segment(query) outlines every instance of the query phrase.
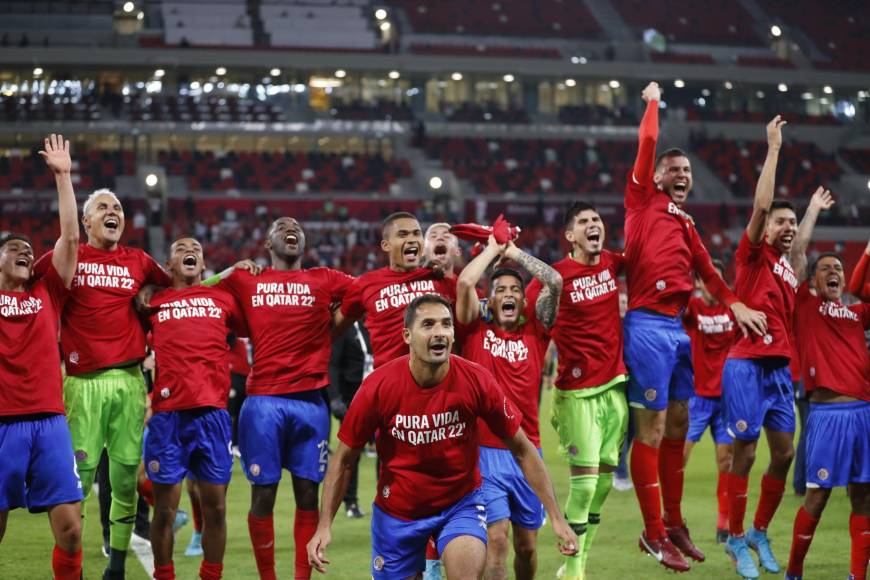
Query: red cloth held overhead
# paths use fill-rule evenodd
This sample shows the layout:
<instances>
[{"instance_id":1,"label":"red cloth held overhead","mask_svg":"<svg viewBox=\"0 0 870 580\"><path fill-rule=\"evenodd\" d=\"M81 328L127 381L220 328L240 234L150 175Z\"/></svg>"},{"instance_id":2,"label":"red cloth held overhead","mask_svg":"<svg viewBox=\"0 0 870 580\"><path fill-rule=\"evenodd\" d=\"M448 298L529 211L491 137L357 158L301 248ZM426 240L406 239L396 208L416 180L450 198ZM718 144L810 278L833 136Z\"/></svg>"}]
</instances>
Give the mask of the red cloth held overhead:
<instances>
[{"instance_id":1,"label":"red cloth held overhead","mask_svg":"<svg viewBox=\"0 0 870 580\"><path fill-rule=\"evenodd\" d=\"M503 214L499 214L492 226L483 226L471 223L467 224L458 224L451 227L449 231L461 239L486 244L490 235L493 235L499 244L504 244L511 240L515 240L518 236L520 231L518 227L512 225L504 219Z\"/></svg>"}]
</instances>

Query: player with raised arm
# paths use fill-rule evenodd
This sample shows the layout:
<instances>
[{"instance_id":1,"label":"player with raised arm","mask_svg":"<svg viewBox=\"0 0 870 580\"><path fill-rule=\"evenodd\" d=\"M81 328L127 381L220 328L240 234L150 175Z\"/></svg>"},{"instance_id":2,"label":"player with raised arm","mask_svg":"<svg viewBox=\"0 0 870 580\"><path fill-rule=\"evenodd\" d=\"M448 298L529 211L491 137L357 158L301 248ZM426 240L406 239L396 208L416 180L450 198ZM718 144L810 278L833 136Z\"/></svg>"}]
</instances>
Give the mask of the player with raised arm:
<instances>
[{"instance_id":1,"label":"player with raised arm","mask_svg":"<svg viewBox=\"0 0 870 580\"><path fill-rule=\"evenodd\" d=\"M318 518L318 487L326 472L330 415L321 391L329 383L328 366L331 349L330 339L332 318L331 305L342 300L353 281L352 277L330 268L302 269L306 238L302 226L294 218L282 217L270 224L265 245L270 254L272 266L257 275L241 269L233 270L218 286L236 296L243 312L253 348L254 358L239 419L239 445L244 471L252 486L251 505L247 523L261 580L275 579L275 548L273 512L283 468L291 472L296 508L294 524L295 579L309 578L311 571L304 548L316 529Z\"/></svg>"},{"instance_id":2,"label":"player with raised arm","mask_svg":"<svg viewBox=\"0 0 870 580\"><path fill-rule=\"evenodd\" d=\"M580 201L570 206L565 215L565 236L571 247L569 255L552 266L563 278L560 306L551 333L557 349L558 371L553 394L553 425L559 437L559 451L570 467L569 491L565 509L566 518L580 540L577 555L567 557L561 577L568 580L585 579L586 564L591 546L600 524L603 505L612 487L612 480L627 429L628 411L625 396L626 370L623 361L623 341L617 278L625 265L622 254L604 250L605 226L594 205ZM536 295L538 284L533 281L529 289L529 296Z\"/></svg>"},{"instance_id":3,"label":"player with raised arm","mask_svg":"<svg viewBox=\"0 0 870 580\"><path fill-rule=\"evenodd\" d=\"M522 429L539 453L541 447L538 414L538 400L545 355L549 342L549 331L556 316L562 285L561 276L551 267L516 247L512 241L500 246L491 235L487 247L462 270L457 282L456 318L459 331L462 336L462 356L490 371L515 407L523 410ZM535 577L537 565L537 531L544 523L544 511L540 500L526 481L518 464L502 439L492 433L484 421L479 421L480 471L483 478L482 492L487 514L487 531L486 578L493 580L508 579L507 564L510 532L513 528L514 570L516 579L529 580ZM526 300L524 282L519 272L503 267L491 272L486 319L482 318L476 285L490 264L501 256L518 263L531 273L544 286L534 303Z\"/></svg>"},{"instance_id":4,"label":"player with raised arm","mask_svg":"<svg viewBox=\"0 0 870 580\"><path fill-rule=\"evenodd\" d=\"M763 336L739 336L730 350L723 369L722 392L728 432L733 438L733 458L728 480L729 537L724 548L735 564L738 575L755 579L759 572L749 552L750 547L756 551L762 568L772 573L779 573L779 566L771 550L766 531L782 499L787 473L794 455L793 439L795 427L794 398L789 362L792 352L792 320L797 282L789 255L793 251L797 225L794 209L789 202L774 199L776 165L782 141L782 126L786 123L778 115L766 126L768 149L756 189L752 215L735 253L736 271L735 292L749 305L766 313L768 328ZM770 450L770 463L761 480L761 492L752 528L745 532L743 525L746 510L748 481L762 426L765 430Z\"/></svg>"},{"instance_id":5,"label":"player with raised arm","mask_svg":"<svg viewBox=\"0 0 870 580\"><path fill-rule=\"evenodd\" d=\"M691 165L686 154L678 149L669 149L656 156L658 132L658 111L661 92L657 83L652 82L642 91L647 107L639 128L639 150L625 190L625 255L628 284L629 310L624 320L625 342L625 361L630 375L628 397L636 422L636 434L631 453L631 476L643 516L645 529L639 540L640 549L668 568L684 572L690 566L680 553L701 562L705 555L692 543L680 509L684 480L683 451L688 425L688 401L693 391L690 341L682 325L681 315L694 289L693 272L697 273L717 299L730 308L743 333L765 334L764 316L738 301L716 271L691 218L682 208L692 187Z\"/></svg>"},{"instance_id":6,"label":"player with raised arm","mask_svg":"<svg viewBox=\"0 0 870 580\"><path fill-rule=\"evenodd\" d=\"M27 238L13 234L0 238L0 458L0 542L5 534L9 510L25 507L32 513L47 512L55 544L51 560L54 579L79 580L82 567L81 532L82 485L77 472L69 427L64 417L63 391L57 339L60 313L69 293L76 267L79 232L76 201L70 174L71 166L69 143L60 135L51 134L44 142L44 150L40 151L55 177L58 193L58 214L61 233L42 277L31 283L34 260L33 248Z\"/></svg>"},{"instance_id":7,"label":"player with raised arm","mask_svg":"<svg viewBox=\"0 0 870 580\"><path fill-rule=\"evenodd\" d=\"M823 253L815 261L807 279L806 248L810 241L812 229L820 211L830 208L833 202L829 192L820 187L813 196L799 228L793 253L795 274L801 284L797 293L794 319L797 350L811 407L807 424L807 489L804 503L796 515L786 580L796 580L802 577L803 563L833 487L848 486L852 512L850 518L851 551L850 580L866 579L870 548L870 381L870 360L866 346L865 331L870 328L870 304L862 303L847 307L841 302L846 284L842 258L833 253Z\"/></svg>"},{"instance_id":8,"label":"player with raised arm","mask_svg":"<svg viewBox=\"0 0 870 580\"><path fill-rule=\"evenodd\" d=\"M232 470L232 424L227 408L230 383L229 347L227 337L232 330L241 335L241 312L234 297L221 289L202 285L201 280L205 262L201 244L193 238L182 238L171 244L167 266L172 278L172 287L156 293L150 301L153 349L156 355L156 375L152 401L153 414L149 421L143 456L147 476L153 482L154 512L150 533L155 565L154 578L168 580L175 578L172 555L174 539L173 526L185 476L189 471L196 479L199 499L203 522L201 541L203 556L198 577L205 579L219 579L222 573L226 534L226 493Z\"/></svg>"},{"instance_id":9,"label":"player with raised arm","mask_svg":"<svg viewBox=\"0 0 870 580\"><path fill-rule=\"evenodd\" d=\"M324 487L320 524L307 549L313 567L325 573L327 547L331 542L331 525L344 493L353 465L370 437L376 436L381 466L372 521L372 547L371 574L375 579L410 579L423 570L425 545L430 536L435 536L449 578L482 578L486 561L486 513L478 468L479 418L512 451L527 481L544 504L563 553L574 554L578 540L560 514L547 472L539 453L520 428L521 414L510 402L487 369L451 354L454 332L450 303L441 296L426 294L413 299L404 314L403 340L410 348L410 354L395 359L376 369L364 382L350 406L338 435L340 442L331 462Z\"/></svg>"},{"instance_id":10,"label":"player with raised arm","mask_svg":"<svg viewBox=\"0 0 870 580\"><path fill-rule=\"evenodd\" d=\"M61 314L61 345L65 363L64 402L85 499L89 498L102 448L107 448L111 489L109 561L103 577L109 580L124 578L126 557L134 525L137 475L141 457L146 401L146 386L139 364L145 356L145 335L134 306L134 298L142 285L169 286L170 279L157 262L141 250L119 244L125 225L124 210L116 195L108 189L99 189L91 194L84 204L82 220L88 241L78 246L78 262L70 295ZM54 258L50 251L38 261L34 268L36 275L44 275Z\"/></svg>"},{"instance_id":11,"label":"player with raised arm","mask_svg":"<svg viewBox=\"0 0 870 580\"><path fill-rule=\"evenodd\" d=\"M690 337L694 375L695 394L689 401L689 428L685 448L685 465L687 465L691 451L709 427L715 444L715 455L718 472L718 479L716 492L718 505L716 531L716 542L720 544L728 540L728 509L727 494L728 474L732 458L732 437L728 434L721 399L721 384L722 370L729 350L736 336L736 329L731 311L711 294L702 281L697 279L699 295L691 297L684 316L684 324ZM724 278L724 264L717 259L713 263L720 275Z\"/></svg>"},{"instance_id":12,"label":"player with raised arm","mask_svg":"<svg viewBox=\"0 0 870 580\"><path fill-rule=\"evenodd\" d=\"M424 264L430 267L437 266L444 274L445 278L452 278L456 276L455 268L462 254L458 239L455 235L450 232L450 224L439 222L428 226L424 236Z\"/></svg>"}]
</instances>

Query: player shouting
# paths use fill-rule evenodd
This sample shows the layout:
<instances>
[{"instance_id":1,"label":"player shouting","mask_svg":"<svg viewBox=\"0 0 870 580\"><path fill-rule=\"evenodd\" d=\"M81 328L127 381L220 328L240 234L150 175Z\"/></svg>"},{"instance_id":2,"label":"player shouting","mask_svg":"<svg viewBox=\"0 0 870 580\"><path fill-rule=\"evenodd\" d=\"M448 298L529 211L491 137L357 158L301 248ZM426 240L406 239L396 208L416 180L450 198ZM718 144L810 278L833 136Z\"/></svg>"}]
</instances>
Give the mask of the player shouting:
<instances>
[{"instance_id":1,"label":"player shouting","mask_svg":"<svg viewBox=\"0 0 870 580\"><path fill-rule=\"evenodd\" d=\"M76 202L70 175L71 163L68 141L53 133L44 143L44 150L40 152L54 175L58 191L58 211L61 233L41 278L31 283L34 258L32 245L24 236L8 235L0 240L0 458L0 542L5 534L9 510L25 506L32 513L47 512L55 543L51 564L55 579L78 580L82 570L81 519L82 485L77 473L69 428L65 419L57 341L59 316L75 274L79 233Z\"/></svg>"},{"instance_id":2,"label":"player shouting","mask_svg":"<svg viewBox=\"0 0 870 580\"><path fill-rule=\"evenodd\" d=\"M376 434L378 454L382 461L372 521L372 549L371 574L375 579L410 579L423 570L425 543L434 535L449 578L482 578L486 559L486 513L478 468L479 419L510 448L527 481L543 502L564 554L575 553L577 539L558 510L551 484L539 453L520 428L521 416L499 387L491 374L480 366L450 354L454 333L450 303L441 296L425 294L413 300L405 311L403 337L411 353L388 362L370 374L352 402L338 435L340 442L331 463L324 487L321 524L308 546L309 559L320 572L325 571L325 551L331 540L331 525L349 479L351 468L368 440Z\"/></svg>"},{"instance_id":3,"label":"player shouting","mask_svg":"<svg viewBox=\"0 0 870 580\"><path fill-rule=\"evenodd\" d=\"M680 510L684 479L683 448L688 426L688 402L693 390L690 342L682 325L681 314L694 288L693 271L697 273L716 297L730 308L743 332L764 333L764 316L739 302L716 272L691 218L682 208L692 187L691 166L686 154L678 149L668 149L656 157L660 88L653 81L642 92L647 105L639 130L639 150L625 190L625 252L629 299L628 312L625 318L625 361L630 374L628 393L630 406L634 407L637 431L631 454L631 475L644 520L645 529L639 540L639 547L667 568L684 571L690 567L679 551L697 561L703 561L705 555L692 544Z\"/></svg>"},{"instance_id":4,"label":"player shouting","mask_svg":"<svg viewBox=\"0 0 870 580\"><path fill-rule=\"evenodd\" d=\"M538 418L538 402L544 359L549 342L549 330L556 316L562 284L561 277L554 269L516 247L512 241L502 247L490 235L487 247L462 270L457 283L456 316L462 339L462 356L490 371L515 407L524 410L522 425L524 432L540 453L540 436ZM514 570L516 579L535 578L537 531L544 523L543 506L523 475L520 467L505 444L481 420L480 425L480 471L483 478L482 492L487 514L488 538L486 564L486 578L494 580L506 579L510 532L513 528ZM489 265L501 255L520 264L545 286L534 302L526 300L524 282L518 271L499 267L491 274L487 308L489 316L482 320L476 285Z\"/></svg>"},{"instance_id":5,"label":"player shouting","mask_svg":"<svg viewBox=\"0 0 870 580\"><path fill-rule=\"evenodd\" d=\"M439 267L446 278L452 278L456 276L455 268L462 254L458 239L455 235L450 232L450 224L440 222L429 225L424 236L424 260L426 265Z\"/></svg>"},{"instance_id":6,"label":"player shouting","mask_svg":"<svg viewBox=\"0 0 870 580\"><path fill-rule=\"evenodd\" d=\"M203 525L201 538L203 555L199 576L204 579L219 579L222 573L226 534L226 492L232 470L232 424L227 408L230 380L228 334L232 328L240 335L241 313L234 298L222 289L200 285L205 263L201 244L193 238L182 238L172 243L167 267L172 277L172 286L155 294L150 302L151 312L150 318L157 371L152 398L152 411L143 454L146 471L154 490L154 517L149 532L155 563L154 578L169 580L175 578L172 554L174 536L172 527L182 491L182 483L189 470L195 477L199 496Z\"/></svg>"}]
</instances>

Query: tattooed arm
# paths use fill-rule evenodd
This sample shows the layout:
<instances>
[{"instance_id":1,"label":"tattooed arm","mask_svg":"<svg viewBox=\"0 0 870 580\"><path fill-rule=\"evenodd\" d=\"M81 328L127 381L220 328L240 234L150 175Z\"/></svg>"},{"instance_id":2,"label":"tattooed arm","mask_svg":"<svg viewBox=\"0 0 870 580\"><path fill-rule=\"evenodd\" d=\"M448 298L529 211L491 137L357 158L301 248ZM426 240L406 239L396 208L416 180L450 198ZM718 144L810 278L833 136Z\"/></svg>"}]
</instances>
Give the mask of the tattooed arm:
<instances>
[{"instance_id":1,"label":"tattooed arm","mask_svg":"<svg viewBox=\"0 0 870 580\"><path fill-rule=\"evenodd\" d=\"M560 274L550 266L516 247L513 242L509 242L504 255L508 258L517 262L541 282L542 288L535 305L535 314L541 324L547 328L552 328L558 309L563 282Z\"/></svg>"}]
</instances>

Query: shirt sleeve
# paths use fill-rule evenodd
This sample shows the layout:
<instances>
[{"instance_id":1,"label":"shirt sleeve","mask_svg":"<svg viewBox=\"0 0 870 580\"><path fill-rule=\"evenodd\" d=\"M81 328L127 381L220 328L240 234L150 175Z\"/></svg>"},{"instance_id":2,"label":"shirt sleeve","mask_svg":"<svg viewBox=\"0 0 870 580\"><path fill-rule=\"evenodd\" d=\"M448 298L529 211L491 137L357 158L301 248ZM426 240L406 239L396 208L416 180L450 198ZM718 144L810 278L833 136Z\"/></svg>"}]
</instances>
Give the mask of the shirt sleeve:
<instances>
[{"instance_id":1,"label":"shirt sleeve","mask_svg":"<svg viewBox=\"0 0 870 580\"><path fill-rule=\"evenodd\" d=\"M517 433L522 420L522 413L516 409L492 376L478 375L481 399L480 417L487 425L494 435L502 439L509 439Z\"/></svg>"},{"instance_id":2,"label":"shirt sleeve","mask_svg":"<svg viewBox=\"0 0 870 580\"><path fill-rule=\"evenodd\" d=\"M649 200L647 188L653 177L655 160L656 146L659 130L658 115L659 101L649 101L639 128L638 141L638 152L632 169L627 178L625 194L625 206L627 210L644 206Z\"/></svg>"},{"instance_id":3,"label":"shirt sleeve","mask_svg":"<svg viewBox=\"0 0 870 580\"><path fill-rule=\"evenodd\" d=\"M43 270L41 277L36 283L44 284L54 307L56 312L60 313L70 294L70 289L66 288L63 281L49 258L46 266Z\"/></svg>"},{"instance_id":4,"label":"shirt sleeve","mask_svg":"<svg viewBox=\"0 0 870 580\"><path fill-rule=\"evenodd\" d=\"M337 436L339 440L352 449L362 449L374 435L379 424L379 412L376 401L377 389L378 384L377 380L365 379L354 397L342 422Z\"/></svg>"},{"instance_id":5,"label":"shirt sleeve","mask_svg":"<svg viewBox=\"0 0 870 580\"><path fill-rule=\"evenodd\" d=\"M870 301L870 281L867 280L868 266L870 263L870 255L863 251L852 275L849 285L849 292L863 301Z\"/></svg>"},{"instance_id":6,"label":"shirt sleeve","mask_svg":"<svg viewBox=\"0 0 870 580\"><path fill-rule=\"evenodd\" d=\"M625 255L623 252L612 252L611 254L613 261L613 267L615 274L617 277L624 274L626 262Z\"/></svg>"},{"instance_id":7,"label":"shirt sleeve","mask_svg":"<svg viewBox=\"0 0 870 580\"><path fill-rule=\"evenodd\" d=\"M870 329L870 303L862 303L851 307L860 315L863 327L865 331Z\"/></svg>"},{"instance_id":8,"label":"shirt sleeve","mask_svg":"<svg viewBox=\"0 0 870 580\"><path fill-rule=\"evenodd\" d=\"M355 279L351 276L336 270L330 269L328 270L329 282L329 286L331 294L331 301L335 302L342 301Z\"/></svg>"},{"instance_id":9,"label":"shirt sleeve","mask_svg":"<svg viewBox=\"0 0 870 580\"><path fill-rule=\"evenodd\" d=\"M238 337L249 337L249 332L244 314L236 298L227 291L224 300L228 316L227 321L228 328Z\"/></svg>"},{"instance_id":10,"label":"shirt sleeve","mask_svg":"<svg viewBox=\"0 0 870 580\"><path fill-rule=\"evenodd\" d=\"M143 281L143 285L149 284L165 288L171 286L171 278L166 272L151 256L142 251L143 261L143 268L145 276Z\"/></svg>"},{"instance_id":11,"label":"shirt sleeve","mask_svg":"<svg viewBox=\"0 0 870 580\"><path fill-rule=\"evenodd\" d=\"M342 315L356 319L361 318L365 312L365 307L363 302L361 278L357 278L350 284L346 290L341 303L341 310Z\"/></svg>"},{"instance_id":12,"label":"shirt sleeve","mask_svg":"<svg viewBox=\"0 0 870 580\"><path fill-rule=\"evenodd\" d=\"M31 282L34 282L44 276L49 267L53 267L52 265L53 249L43 254L34 264L31 276Z\"/></svg>"},{"instance_id":13,"label":"shirt sleeve","mask_svg":"<svg viewBox=\"0 0 870 580\"><path fill-rule=\"evenodd\" d=\"M713 265L709 254L696 230L692 226L691 231L691 249L694 269L699 275L710 292L721 302L729 307L733 304L739 301L738 299L726 284ZM748 244L748 238L744 233L745 239Z\"/></svg>"}]
</instances>

